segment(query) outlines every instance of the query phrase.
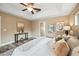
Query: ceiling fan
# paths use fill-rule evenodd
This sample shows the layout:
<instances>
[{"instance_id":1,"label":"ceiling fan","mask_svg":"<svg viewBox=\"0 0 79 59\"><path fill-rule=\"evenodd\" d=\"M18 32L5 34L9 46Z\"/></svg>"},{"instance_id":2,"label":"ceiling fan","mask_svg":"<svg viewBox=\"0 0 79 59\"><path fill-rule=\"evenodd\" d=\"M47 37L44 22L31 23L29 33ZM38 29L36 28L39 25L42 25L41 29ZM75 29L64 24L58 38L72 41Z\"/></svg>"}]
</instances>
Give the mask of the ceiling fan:
<instances>
[{"instance_id":1,"label":"ceiling fan","mask_svg":"<svg viewBox=\"0 0 79 59\"><path fill-rule=\"evenodd\" d=\"M22 5L26 7L26 8L21 11L26 11L27 10L31 11L32 14L35 14L33 13L38 12L42 10L40 8L36 8L34 7L34 3L19 3Z\"/></svg>"}]
</instances>

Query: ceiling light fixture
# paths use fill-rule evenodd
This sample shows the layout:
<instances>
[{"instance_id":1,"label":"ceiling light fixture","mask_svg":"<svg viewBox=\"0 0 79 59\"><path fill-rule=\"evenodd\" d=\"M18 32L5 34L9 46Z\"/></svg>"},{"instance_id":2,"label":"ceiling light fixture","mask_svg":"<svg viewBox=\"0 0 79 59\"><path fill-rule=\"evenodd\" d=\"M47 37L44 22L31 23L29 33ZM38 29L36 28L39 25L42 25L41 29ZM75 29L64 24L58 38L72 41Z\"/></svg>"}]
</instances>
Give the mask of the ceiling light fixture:
<instances>
[{"instance_id":1,"label":"ceiling light fixture","mask_svg":"<svg viewBox=\"0 0 79 59\"><path fill-rule=\"evenodd\" d=\"M30 11L32 11L34 9L30 7L26 8Z\"/></svg>"}]
</instances>

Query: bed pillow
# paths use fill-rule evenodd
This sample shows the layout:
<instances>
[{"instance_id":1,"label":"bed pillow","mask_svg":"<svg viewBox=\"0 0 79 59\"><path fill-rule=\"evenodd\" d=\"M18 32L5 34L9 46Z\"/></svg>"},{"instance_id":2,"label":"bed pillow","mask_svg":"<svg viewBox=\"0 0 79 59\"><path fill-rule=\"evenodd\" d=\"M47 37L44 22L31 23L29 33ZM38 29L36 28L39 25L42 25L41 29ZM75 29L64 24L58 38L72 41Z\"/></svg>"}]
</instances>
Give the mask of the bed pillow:
<instances>
[{"instance_id":1,"label":"bed pillow","mask_svg":"<svg viewBox=\"0 0 79 59\"><path fill-rule=\"evenodd\" d=\"M54 52L56 56L67 56L69 52L70 49L68 45L64 39L61 40L56 42Z\"/></svg>"},{"instance_id":2,"label":"bed pillow","mask_svg":"<svg viewBox=\"0 0 79 59\"><path fill-rule=\"evenodd\" d=\"M77 45L78 47L79 41L76 37L72 37L72 35L67 41L68 44L71 49L75 48Z\"/></svg>"}]
</instances>

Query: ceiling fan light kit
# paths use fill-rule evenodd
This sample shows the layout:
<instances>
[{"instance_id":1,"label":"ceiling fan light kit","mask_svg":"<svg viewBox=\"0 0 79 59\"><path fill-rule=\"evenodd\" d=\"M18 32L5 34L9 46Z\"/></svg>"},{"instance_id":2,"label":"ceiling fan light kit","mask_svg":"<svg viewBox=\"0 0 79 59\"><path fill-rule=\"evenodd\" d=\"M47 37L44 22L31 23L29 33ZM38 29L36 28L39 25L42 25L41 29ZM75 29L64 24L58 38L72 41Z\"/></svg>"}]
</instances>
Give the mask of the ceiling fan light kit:
<instances>
[{"instance_id":1,"label":"ceiling fan light kit","mask_svg":"<svg viewBox=\"0 0 79 59\"><path fill-rule=\"evenodd\" d=\"M29 7L27 8L30 12L31 11L34 9Z\"/></svg>"}]
</instances>

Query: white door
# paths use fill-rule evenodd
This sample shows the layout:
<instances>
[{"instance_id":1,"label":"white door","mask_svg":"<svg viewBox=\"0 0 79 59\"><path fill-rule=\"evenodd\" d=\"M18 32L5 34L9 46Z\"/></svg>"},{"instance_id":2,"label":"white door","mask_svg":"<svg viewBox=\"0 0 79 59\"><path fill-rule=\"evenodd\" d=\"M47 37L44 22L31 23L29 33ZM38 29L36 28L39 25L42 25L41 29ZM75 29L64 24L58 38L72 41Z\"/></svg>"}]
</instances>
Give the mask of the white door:
<instances>
[{"instance_id":1,"label":"white door","mask_svg":"<svg viewBox=\"0 0 79 59\"><path fill-rule=\"evenodd\" d=\"M45 35L45 22L40 22L40 36L44 37Z\"/></svg>"},{"instance_id":2,"label":"white door","mask_svg":"<svg viewBox=\"0 0 79 59\"><path fill-rule=\"evenodd\" d=\"M1 43L1 15L0 17L0 45Z\"/></svg>"}]
</instances>

